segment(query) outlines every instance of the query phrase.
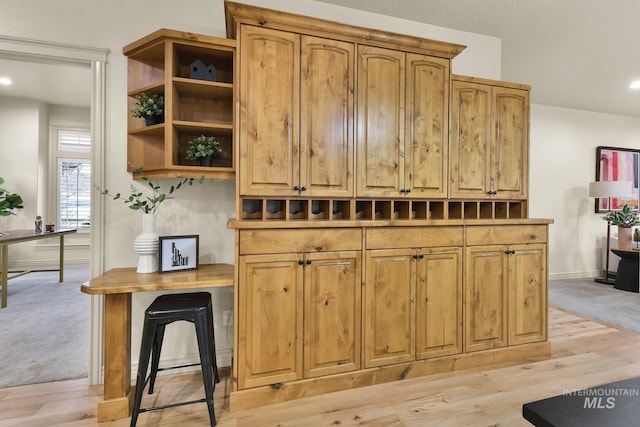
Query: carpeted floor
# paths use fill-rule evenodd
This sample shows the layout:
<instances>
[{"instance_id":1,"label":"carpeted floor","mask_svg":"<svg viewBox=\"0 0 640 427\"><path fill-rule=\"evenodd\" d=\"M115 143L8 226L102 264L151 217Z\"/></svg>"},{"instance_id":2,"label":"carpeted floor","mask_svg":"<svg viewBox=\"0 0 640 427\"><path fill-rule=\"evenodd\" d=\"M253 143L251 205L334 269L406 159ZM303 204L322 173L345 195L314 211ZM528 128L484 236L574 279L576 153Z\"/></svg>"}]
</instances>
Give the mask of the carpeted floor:
<instances>
[{"instance_id":1,"label":"carpeted floor","mask_svg":"<svg viewBox=\"0 0 640 427\"><path fill-rule=\"evenodd\" d=\"M8 307L0 309L0 388L20 385L86 377L88 364L89 311L89 296L80 292L80 285L88 280L89 269L87 264L66 264L65 268L64 283L58 283L58 272L35 272L9 280L8 291Z\"/></svg>"},{"instance_id":2,"label":"carpeted floor","mask_svg":"<svg viewBox=\"0 0 640 427\"><path fill-rule=\"evenodd\" d=\"M627 329L640 333L640 294L616 289L611 285L597 283L592 279L570 279L565 280L549 280L549 304L564 309Z\"/></svg>"}]
</instances>

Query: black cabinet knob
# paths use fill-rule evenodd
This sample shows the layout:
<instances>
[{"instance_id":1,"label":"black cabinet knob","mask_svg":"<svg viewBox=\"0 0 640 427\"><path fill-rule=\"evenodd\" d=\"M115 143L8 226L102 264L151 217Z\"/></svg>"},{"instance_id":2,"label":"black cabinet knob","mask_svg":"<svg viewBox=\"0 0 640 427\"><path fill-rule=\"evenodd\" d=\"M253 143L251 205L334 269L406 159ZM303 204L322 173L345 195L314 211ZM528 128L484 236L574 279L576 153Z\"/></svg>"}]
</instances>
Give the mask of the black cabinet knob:
<instances>
[{"instance_id":1,"label":"black cabinet knob","mask_svg":"<svg viewBox=\"0 0 640 427\"><path fill-rule=\"evenodd\" d=\"M410 190L412 189L409 188L405 189L406 194L407 193L410 193L412 191Z\"/></svg>"},{"instance_id":2,"label":"black cabinet knob","mask_svg":"<svg viewBox=\"0 0 640 427\"><path fill-rule=\"evenodd\" d=\"M296 185L292 188L296 191L298 191L300 189L298 185Z\"/></svg>"},{"instance_id":3,"label":"black cabinet knob","mask_svg":"<svg viewBox=\"0 0 640 427\"><path fill-rule=\"evenodd\" d=\"M405 193L406 191L407 190L403 188L401 189L400 190L401 193Z\"/></svg>"},{"instance_id":4,"label":"black cabinet knob","mask_svg":"<svg viewBox=\"0 0 640 427\"><path fill-rule=\"evenodd\" d=\"M303 260L299 260L298 263L299 265L303 265L304 263L304 261Z\"/></svg>"},{"instance_id":5,"label":"black cabinet knob","mask_svg":"<svg viewBox=\"0 0 640 427\"><path fill-rule=\"evenodd\" d=\"M309 259L307 261L306 259L306 264L309 265L313 262Z\"/></svg>"},{"instance_id":6,"label":"black cabinet knob","mask_svg":"<svg viewBox=\"0 0 640 427\"><path fill-rule=\"evenodd\" d=\"M299 189L302 191L306 191L307 190L306 186L303 186Z\"/></svg>"},{"instance_id":7,"label":"black cabinet knob","mask_svg":"<svg viewBox=\"0 0 640 427\"><path fill-rule=\"evenodd\" d=\"M424 259L424 254L419 254L418 257L420 259Z\"/></svg>"}]
</instances>

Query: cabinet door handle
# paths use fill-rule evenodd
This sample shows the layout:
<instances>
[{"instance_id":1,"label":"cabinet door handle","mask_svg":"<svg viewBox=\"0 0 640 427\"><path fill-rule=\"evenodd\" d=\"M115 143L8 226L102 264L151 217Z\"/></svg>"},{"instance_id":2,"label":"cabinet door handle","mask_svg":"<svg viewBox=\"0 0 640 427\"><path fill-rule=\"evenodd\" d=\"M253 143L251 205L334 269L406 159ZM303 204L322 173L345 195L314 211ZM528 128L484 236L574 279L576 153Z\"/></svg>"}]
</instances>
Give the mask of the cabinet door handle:
<instances>
[{"instance_id":1,"label":"cabinet door handle","mask_svg":"<svg viewBox=\"0 0 640 427\"><path fill-rule=\"evenodd\" d=\"M298 260L298 264L301 265L305 264L304 263L304 261L302 260Z\"/></svg>"},{"instance_id":2,"label":"cabinet door handle","mask_svg":"<svg viewBox=\"0 0 640 427\"><path fill-rule=\"evenodd\" d=\"M307 261L306 259L306 264L309 265L313 262L309 259Z\"/></svg>"},{"instance_id":3,"label":"cabinet door handle","mask_svg":"<svg viewBox=\"0 0 640 427\"><path fill-rule=\"evenodd\" d=\"M403 188L401 189L400 190L401 193L405 193L406 191L407 190Z\"/></svg>"},{"instance_id":4,"label":"cabinet door handle","mask_svg":"<svg viewBox=\"0 0 640 427\"><path fill-rule=\"evenodd\" d=\"M307 190L306 186L303 186L299 189L302 191L306 191Z\"/></svg>"},{"instance_id":5,"label":"cabinet door handle","mask_svg":"<svg viewBox=\"0 0 640 427\"><path fill-rule=\"evenodd\" d=\"M416 254L415 254L411 257L414 259L418 259L418 255Z\"/></svg>"},{"instance_id":6,"label":"cabinet door handle","mask_svg":"<svg viewBox=\"0 0 640 427\"><path fill-rule=\"evenodd\" d=\"M296 191L297 191L301 188L297 185L296 185L292 188Z\"/></svg>"},{"instance_id":7,"label":"cabinet door handle","mask_svg":"<svg viewBox=\"0 0 640 427\"><path fill-rule=\"evenodd\" d=\"M418 257L420 259L424 259L424 254L419 254Z\"/></svg>"},{"instance_id":8,"label":"cabinet door handle","mask_svg":"<svg viewBox=\"0 0 640 427\"><path fill-rule=\"evenodd\" d=\"M410 190L412 189L409 188L405 189L406 194L407 193L410 193L412 191Z\"/></svg>"}]
</instances>

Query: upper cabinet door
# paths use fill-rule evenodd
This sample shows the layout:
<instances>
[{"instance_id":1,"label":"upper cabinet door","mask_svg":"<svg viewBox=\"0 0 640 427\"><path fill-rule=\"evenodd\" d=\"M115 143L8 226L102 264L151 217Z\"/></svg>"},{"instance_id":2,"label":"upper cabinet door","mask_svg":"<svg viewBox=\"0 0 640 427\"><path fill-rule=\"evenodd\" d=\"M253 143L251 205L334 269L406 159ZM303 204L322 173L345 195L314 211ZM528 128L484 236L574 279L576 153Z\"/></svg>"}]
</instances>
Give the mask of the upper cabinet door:
<instances>
[{"instance_id":1,"label":"upper cabinet door","mask_svg":"<svg viewBox=\"0 0 640 427\"><path fill-rule=\"evenodd\" d=\"M404 168L405 68L405 54L399 51L358 45L357 144L357 196L366 196L398 197L403 184Z\"/></svg>"},{"instance_id":2,"label":"upper cabinet door","mask_svg":"<svg viewBox=\"0 0 640 427\"><path fill-rule=\"evenodd\" d=\"M446 197L448 176L448 135L449 99L449 81L450 71L449 60L413 54L407 54L406 82L407 112L405 139L405 172L404 183L405 193L412 197Z\"/></svg>"},{"instance_id":3,"label":"upper cabinet door","mask_svg":"<svg viewBox=\"0 0 640 427\"><path fill-rule=\"evenodd\" d=\"M467 82L454 81L452 85L451 116L451 158L450 162L451 172L450 197L455 198L473 197L478 198L487 198L490 175L489 151L491 136L491 86Z\"/></svg>"},{"instance_id":4,"label":"upper cabinet door","mask_svg":"<svg viewBox=\"0 0 640 427\"><path fill-rule=\"evenodd\" d=\"M243 25L240 32L240 77L242 84L240 89L239 148L240 195L297 195L298 191L293 188L299 183L299 130L300 36L291 33L251 26Z\"/></svg>"},{"instance_id":5,"label":"upper cabinet door","mask_svg":"<svg viewBox=\"0 0 640 427\"><path fill-rule=\"evenodd\" d=\"M497 87L493 87L493 108L495 125L495 137L491 151L491 165L492 173L490 186L492 190L496 192L495 197L509 199L523 199L527 197L529 122L529 92L525 90Z\"/></svg>"},{"instance_id":6,"label":"upper cabinet door","mask_svg":"<svg viewBox=\"0 0 640 427\"><path fill-rule=\"evenodd\" d=\"M354 44L315 37L303 36L301 42L302 46L301 61L301 101L300 105L301 117L300 194L310 196L353 197L354 180L353 145L354 71Z\"/></svg>"}]
</instances>

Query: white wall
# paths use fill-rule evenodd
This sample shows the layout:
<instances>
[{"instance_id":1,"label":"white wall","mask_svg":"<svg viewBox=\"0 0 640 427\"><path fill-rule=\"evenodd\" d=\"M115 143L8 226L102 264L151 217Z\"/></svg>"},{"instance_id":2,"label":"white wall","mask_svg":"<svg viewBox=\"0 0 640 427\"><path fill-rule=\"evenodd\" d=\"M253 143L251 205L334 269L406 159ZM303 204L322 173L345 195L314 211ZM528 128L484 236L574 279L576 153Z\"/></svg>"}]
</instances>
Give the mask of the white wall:
<instances>
[{"instance_id":1,"label":"white wall","mask_svg":"<svg viewBox=\"0 0 640 427\"><path fill-rule=\"evenodd\" d=\"M594 213L594 199L588 198L588 184L595 180L596 146L609 146L640 149L640 119L540 105L531 105L530 178L530 217L553 218L556 223L550 226L549 272L552 278L597 276L602 268L601 258L601 238L606 235L606 223L601 219L602 215ZM616 233L616 227L612 227L612 234Z\"/></svg>"}]
</instances>

